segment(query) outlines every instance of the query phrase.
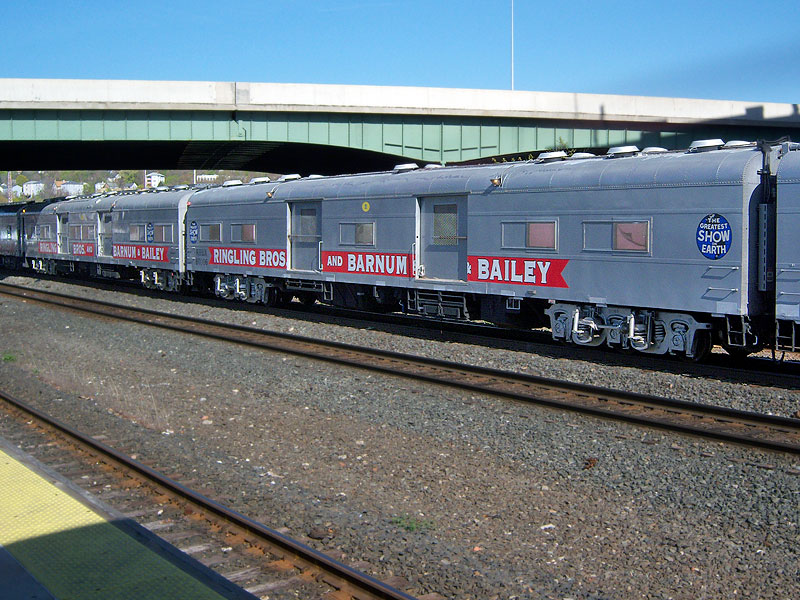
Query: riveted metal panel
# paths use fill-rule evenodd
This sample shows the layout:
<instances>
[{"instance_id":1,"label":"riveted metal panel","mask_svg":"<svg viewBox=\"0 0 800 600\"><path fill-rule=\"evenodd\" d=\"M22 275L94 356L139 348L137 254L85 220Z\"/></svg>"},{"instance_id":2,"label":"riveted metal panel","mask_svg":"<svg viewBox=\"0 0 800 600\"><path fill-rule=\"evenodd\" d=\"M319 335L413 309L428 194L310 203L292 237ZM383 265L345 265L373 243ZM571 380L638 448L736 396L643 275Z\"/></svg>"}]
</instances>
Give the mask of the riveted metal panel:
<instances>
[{"instance_id":1,"label":"riveted metal panel","mask_svg":"<svg viewBox=\"0 0 800 600\"><path fill-rule=\"evenodd\" d=\"M347 147L350 146L350 125L345 121L340 122L331 122L329 128L329 139L328 143L335 146Z\"/></svg>"},{"instance_id":2,"label":"riveted metal panel","mask_svg":"<svg viewBox=\"0 0 800 600\"><path fill-rule=\"evenodd\" d=\"M268 124L266 120L250 120L250 127L251 141L268 141Z\"/></svg>"},{"instance_id":3,"label":"riveted metal panel","mask_svg":"<svg viewBox=\"0 0 800 600\"><path fill-rule=\"evenodd\" d=\"M402 154L404 145L403 126L398 123L388 123L383 126L383 146L391 152L398 154Z\"/></svg>"},{"instance_id":4,"label":"riveted metal panel","mask_svg":"<svg viewBox=\"0 0 800 600\"><path fill-rule=\"evenodd\" d=\"M79 140L81 136L81 116L79 112L73 113L63 111L61 118L61 124L59 128L59 140Z\"/></svg>"},{"instance_id":5,"label":"riveted metal panel","mask_svg":"<svg viewBox=\"0 0 800 600\"><path fill-rule=\"evenodd\" d=\"M427 161L440 162L442 159L442 129L441 125L423 124L423 149L422 158Z\"/></svg>"},{"instance_id":6,"label":"riveted metal panel","mask_svg":"<svg viewBox=\"0 0 800 600\"><path fill-rule=\"evenodd\" d=\"M351 122L348 126L349 147L356 148L363 148L363 124L359 122Z\"/></svg>"},{"instance_id":7,"label":"riveted metal panel","mask_svg":"<svg viewBox=\"0 0 800 600\"><path fill-rule=\"evenodd\" d=\"M363 128L363 138L361 147L367 150L371 150L380 152L384 150L383 135L383 124L379 122L365 122Z\"/></svg>"},{"instance_id":8,"label":"riveted metal panel","mask_svg":"<svg viewBox=\"0 0 800 600\"><path fill-rule=\"evenodd\" d=\"M308 139L309 143L322 144L329 144L329 126L327 121L313 121L309 123Z\"/></svg>"},{"instance_id":9,"label":"riveted metal panel","mask_svg":"<svg viewBox=\"0 0 800 600\"><path fill-rule=\"evenodd\" d=\"M158 120L151 120L148 127L148 133L147 140L160 140L169 139L169 121L160 119Z\"/></svg>"},{"instance_id":10,"label":"riveted metal panel","mask_svg":"<svg viewBox=\"0 0 800 600\"><path fill-rule=\"evenodd\" d=\"M106 115L103 121L103 140L126 140L126 121L123 115Z\"/></svg>"},{"instance_id":11,"label":"riveted metal panel","mask_svg":"<svg viewBox=\"0 0 800 600\"><path fill-rule=\"evenodd\" d=\"M519 150L524 151L537 149L536 140L537 132L535 127L523 125L519 127Z\"/></svg>"},{"instance_id":12,"label":"riveted metal panel","mask_svg":"<svg viewBox=\"0 0 800 600\"><path fill-rule=\"evenodd\" d=\"M403 148L410 155L419 156L422 148L422 135L423 129L421 124L415 123L410 123L406 124L403 124Z\"/></svg>"},{"instance_id":13,"label":"riveted metal panel","mask_svg":"<svg viewBox=\"0 0 800 600\"><path fill-rule=\"evenodd\" d=\"M487 151L491 154L499 154L499 127L495 125L482 125L480 128L480 149L482 153Z\"/></svg>"},{"instance_id":14,"label":"riveted metal panel","mask_svg":"<svg viewBox=\"0 0 800 600\"><path fill-rule=\"evenodd\" d=\"M288 141L298 143L307 143L309 140L309 123L304 121L289 120L288 127Z\"/></svg>"},{"instance_id":15,"label":"riveted metal panel","mask_svg":"<svg viewBox=\"0 0 800 600\"><path fill-rule=\"evenodd\" d=\"M555 128L543 127L539 127L537 130L537 148L542 149L552 149L556 147L557 140Z\"/></svg>"},{"instance_id":16,"label":"riveted metal panel","mask_svg":"<svg viewBox=\"0 0 800 600\"><path fill-rule=\"evenodd\" d=\"M518 128L514 126L499 126L499 150L498 154L508 154L516 152L520 150L518 135Z\"/></svg>"},{"instance_id":17,"label":"riveted metal panel","mask_svg":"<svg viewBox=\"0 0 800 600\"><path fill-rule=\"evenodd\" d=\"M12 139L12 111L0 111L0 139L8 140Z\"/></svg>"},{"instance_id":18,"label":"riveted metal panel","mask_svg":"<svg viewBox=\"0 0 800 600\"><path fill-rule=\"evenodd\" d=\"M461 131L461 144L462 150L467 154L464 158L465 160L479 155L481 144L481 127L478 125L467 124L462 126Z\"/></svg>"},{"instance_id":19,"label":"riveted metal panel","mask_svg":"<svg viewBox=\"0 0 800 600\"><path fill-rule=\"evenodd\" d=\"M35 135L35 139L40 140L45 140L58 139L59 131L59 123L58 114L52 111L36 111Z\"/></svg>"},{"instance_id":20,"label":"riveted metal panel","mask_svg":"<svg viewBox=\"0 0 800 600\"><path fill-rule=\"evenodd\" d=\"M149 135L149 116L146 112L142 113L133 111L129 111L126 120L126 125L127 139L132 140L147 140Z\"/></svg>"},{"instance_id":21,"label":"riveted metal panel","mask_svg":"<svg viewBox=\"0 0 800 600\"><path fill-rule=\"evenodd\" d=\"M189 118L179 118L173 117L170 122L170 139L175 140L189 140L193 139L192 122Z\"/></svg>"},{"instance_id":22,"label":"riveted metal panel","mask_svg":"<svg viewBox=\"0 0 800 600\"><path fill-rule=\"evenodd\" d=\"M268 122L268 139L275 141L289 141L289 124L287 120L279 119Z\"/></svg>"}]
</instances>

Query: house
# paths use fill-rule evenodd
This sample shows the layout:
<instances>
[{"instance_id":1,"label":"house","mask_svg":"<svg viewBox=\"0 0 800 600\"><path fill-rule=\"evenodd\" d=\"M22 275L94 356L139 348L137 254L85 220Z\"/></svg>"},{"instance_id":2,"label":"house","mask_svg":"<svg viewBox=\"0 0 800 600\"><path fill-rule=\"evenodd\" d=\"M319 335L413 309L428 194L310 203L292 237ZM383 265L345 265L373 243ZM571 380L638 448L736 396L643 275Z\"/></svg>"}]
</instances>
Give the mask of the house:
<instances>
[{"instance_id":1,"label":"house","mask_svg":"<svg viewBox=\"0 0 800 600\"><path fill-rule=\"evenodd\" d=\"M218 178L218 174L200 174L196 176L196 183L215 183Z\"/></svg>"},{"instance_id":2,"label":"house","mask_svg":"<svg viewBox=\"0 0 800 600\"><path fill-rule=\"evenodd\" d=\"M159 186L164 182L166 178L163 174L156 172L150 172L146 173L145 182L145 188L155 188Z\"/></svg>"},{"instance_id":3,"label":"house","mask_svg":"<svg viewBox=\"0 0 800 600\"><path fill-rule=\"evenodd\" d=\"M22 188L22 192L25 196L30 197L35 196L39 194L44 190L45 184L40 181L28 181L23 184Z\"/></svg>"},{"instance_id":4,"label":"house","mask_svg":"<svg viewBox=\"0 0 800 600\"><path fill-rule=\"evenodd\" d=\"M53 183L53 191L56 196L70 196L83 194L84 187L83 183L71 181L58 180Z\"/></svg>"}]
</instances>

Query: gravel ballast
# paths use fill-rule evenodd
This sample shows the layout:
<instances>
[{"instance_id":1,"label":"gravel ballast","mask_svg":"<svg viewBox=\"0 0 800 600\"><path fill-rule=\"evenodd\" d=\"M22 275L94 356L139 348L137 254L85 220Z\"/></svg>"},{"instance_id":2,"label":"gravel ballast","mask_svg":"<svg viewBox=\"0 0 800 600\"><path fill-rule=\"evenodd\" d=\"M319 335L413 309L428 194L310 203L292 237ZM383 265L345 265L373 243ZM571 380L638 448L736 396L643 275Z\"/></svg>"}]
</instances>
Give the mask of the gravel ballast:
<instances>
[{"instance_id":1,"label":"gravel ballast","mask_svg":"<svg viewBox=\"0 0 800 600\"><path fill-rule=\"evenodd\" d=\"M405 576L414 594L437 592L447 598L800 598L798 519L800 515L800 465L795 458L530 406L273 353L43 307L31 302L0 297L0 387L82 429L106 436L168 473L181 472L236 509L380 577ZM4 281L218 320L649 393L787 415L799 409L797 386L774 387L681 373L680 366L646 370L607 358L556 347L538 350L520 343L501 348L399 335L383 330L314 322L315 317L229 305L129 293L118 295L93 287L7 276Z\"/></svg>"}]
</instances>

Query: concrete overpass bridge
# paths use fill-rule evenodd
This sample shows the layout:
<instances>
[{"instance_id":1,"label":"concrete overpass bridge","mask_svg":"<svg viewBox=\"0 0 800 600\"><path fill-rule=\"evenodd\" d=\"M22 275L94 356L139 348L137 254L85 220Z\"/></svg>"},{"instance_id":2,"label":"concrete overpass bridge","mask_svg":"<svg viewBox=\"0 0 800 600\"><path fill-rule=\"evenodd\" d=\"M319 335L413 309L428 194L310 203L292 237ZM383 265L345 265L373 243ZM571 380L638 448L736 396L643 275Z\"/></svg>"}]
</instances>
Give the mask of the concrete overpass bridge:
<instances>
[{"instance_id":1,"label":"concrete overpass bridge","mask_svg":"<svg viewBox=\"0 0 800 600\"><path fill-rule=\"evenodd\" d=\"M774 139L788 135L800 140L800 116L797 104L784 104L541 92L395 87L219 82L0 79L0 168L17 170L155 168L240 169L257 171L331 174L389 168L399 162L456 163L500 157L524 157L561 146L598 152L615 145L661 146L669 149L686 148L693 139Z\"/></svg>"}]
</instances>

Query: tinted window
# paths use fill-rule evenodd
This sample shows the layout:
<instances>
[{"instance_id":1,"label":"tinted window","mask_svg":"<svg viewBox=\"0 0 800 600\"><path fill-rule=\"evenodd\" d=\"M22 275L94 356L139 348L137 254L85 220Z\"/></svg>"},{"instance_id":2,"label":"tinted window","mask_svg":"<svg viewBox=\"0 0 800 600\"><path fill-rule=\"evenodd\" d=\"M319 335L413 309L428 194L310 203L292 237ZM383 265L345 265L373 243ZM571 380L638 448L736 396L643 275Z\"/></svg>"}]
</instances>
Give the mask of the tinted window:
<instances>
[{"instance_id":1,"label":"tinted window","mask_svg":"<svg viewBox=\"0 0 800 600\"><path fill-rule=\"evenodd\" d=\"M614 250L621 250L645 252L649 251L649 222L641 221L643 222L614 222Z\"/></svg>"},{"instance_id":2,"label":"tinted window","mask_svg":"<svg viewBox=\"0 0 800 600\"><path fill-rule=\"evenodd\" d=\"M207 224L200 226L200 237L201 241L221 241L221 224Z\"/></svg>"}]
</instances>

